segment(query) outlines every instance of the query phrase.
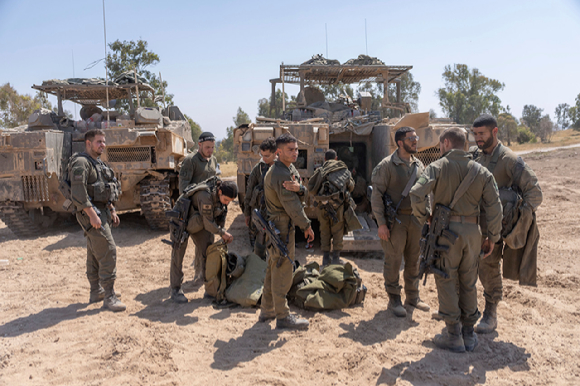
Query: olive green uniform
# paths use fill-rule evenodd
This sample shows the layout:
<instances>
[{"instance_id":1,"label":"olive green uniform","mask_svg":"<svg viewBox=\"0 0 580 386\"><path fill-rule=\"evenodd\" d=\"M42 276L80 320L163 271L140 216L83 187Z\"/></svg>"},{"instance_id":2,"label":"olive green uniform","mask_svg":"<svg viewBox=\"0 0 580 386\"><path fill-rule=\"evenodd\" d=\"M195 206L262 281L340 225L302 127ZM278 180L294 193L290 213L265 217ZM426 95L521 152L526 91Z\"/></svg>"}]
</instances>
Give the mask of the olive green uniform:
<instances>
[{"instance_id":1,"label":"olive green uniform","mask_svg":"<svg viewBox=\"0 0 580 386\"><path fill-rule=\"evenodd\" d=\"M332 241L332 250L336 252L342 251L343 247L343 239L345 227L344 216L344 203L335 208L337 220L337 223L332 219L325 208L317 208L317 215L319 222L319 226L321 245L322 252L330 252L331 248L331 239ZM308 182L308 190L313 194L318 194L314 190L316 185L320 185L323 173L330 169L342 166L347 168L343 161L331 160L326 160L322 167L318 168ZM351 176L347 181L345 188L350 194L354 189L354 182ZM349 171L346 172L350 175Z\"/></svg>"},{"instance_id":2,"label":"olive green uniform","mask_svg":"<svg viewBox=\"0 0 580 386\"><path fill-rule=\"evenodd\" d=\"M387 293L400 296L402 287L399 283L399 272L403 256L405 261L404 272L404 286L407 299L417 299L419 295L419 263L421 226L416 217L412 215L411 201L408 195L402 201L397 212L397 218L400 222L395 220L390 231L390 237L388 241L380 239L384 254L384 267L383 271L384 283ZM387 224L383 195L387 192L395 205L400 201L403 192L415 169L417 167L416 178L422 174L425 168L421 161L412 155L409 163L400 158L397 150L390 155L383 159L374 169L372 175L373 192L371 198L371 205L374 216L379 226Z\"/></svg>"},{"instance_id":3,"label":"olive green uniform","mask_svg":"<svg viewBox=\"0 0 580 386\"><path fill-rule=\"evenodd\" d=\"M247 182L244 200L244 215L247 217L251 216L253 209L260 209L260 204L261 198L259 197L263 192L264 186L263 182L265 173L268 170L269 166L261 160L253 167ZM252 221L250 221L249 231L250 233L250 240L253 247L258 231ZM265 212L261 214L265 217Z\"/></svg>"},{"instance_id":4,"label":"olive green uniform","mask_svg":"<svg viewBox=\"0 0 580 386\"><path fill-rule=\"evenodd\" d=\"M205 279L205 263L207 256L207 249L214 241L214 235L222 236L226 232L224 228L227 211L227 206L222 204L218 197L217 187L208 187L195 193L190 198L192 202L190 212L187 228L189 234L196 246L196 266L201 272ZM172 255L170 274L170 284L172 289L180 289L183 282L183 272L182 268L185 251L187 247L187 243L182 243L182 251Z\"/></svg>"},{"instance_id":5,"label":"olive green uniform","mask_svg":"<svg viewBox=\"0 0 580 386\"><path fill-rule=\"evenodd\" d=\"M183 161L179 173L179 193L182 194L185 189L191 184L201 182L216 175L217 161L215 157L213 156L208 160L201 155L199 152L188 154Z\"/></svg>"},{"instance_id":6,"label":"olive green uniform","mask_svg":"<svg viewBox=\"0 0 580 386\"><path fill-rule=\"evenodd\" d=\"M474 160L492 172L499 189L515 186L520 190L523 200L522 205L530 208L534 213L542 202L543 195L535 174L527 164L510 149L499 142L490 154L486 154L474 147L469 150L476 156ZM497 304L503 297L503 289L501 271L501 262L504 255L513 252L501 239L495 245L492 254L484 259L479 258L479 277L484 288L484 296L486 301ZM527 240L528 243L534 243L531 254L533 258L529 259L530 265L529 270L531 276L525 284L535 284L536 272L537 238ZM481 221L483 239L487 233L485 222ZM522 164L518 169L518 162Z\"/></svg>"},{"instance_id":7,"label":"olive green uniform","mask_svg":"<svg viewBox=\"0 0 580 386\"><path fill-rule=\"evenodd\" d=\"M267 172L264 180L265 194L268 220L273 222L276 227L280 232L279 236L282 242L286 243L290 258L294 261L295 253L295 226L299 227L302 231L306 231L310 226L310 221L304 211L302 201L308 190L302 186L301 191L297 193L285 189L283 185L284 181L291 181L293 176L298 180L300 175L293 165L287 166L280 161L276 161ZM289 309L286 296L291 287L292 281L293 266L288 259L284 258L280 267L276 267L280 254L279 250L273 246L269 246L266 273L261 305L263 316L274 316L278 319L286 318L289 314Z\"/></svg>"},{"instance_id":8,"label":"olive green uniform","mask_svg":"<svg viewBox=\"0 0 580 386\"><path fill-rule=\"evenodd\" d=\"M449 229L459 236L453 245L445 238L439 238L439 244L449 246L449 250L442 253L438 268L449 274L448 280L435 274L439 304L439 313L446 323L454 324L460 321L465 326L473 326L480 315L477 306L476 282L477 278L477 261L481 248L481 232L476 220L480 217L480 205L485 211L489 239L496 243L500 238L502 214L502 209L496 184L490 172L482 167L471 184L452 209ZM461 182L465 178L472 163L470 154L461 150L453 149L428 166L411 190L410 195L413 213L423 224L431 214L428 208L428 195L433 191L434 197L433 204L449 206ZM466 220L475 220L473 223Z\"/></svg>"},{"instance_id":9,"label":"olive green uniform","mask_svg":"<svg viewBox=\"0 0 580 386\"><path fill-rule=\"evenodd\" d=\"M109 286L113 286L116 276L116 245L111 232L112 216L107 204L111 198L103 188L110 179L114 178L114 173L101 160L95 160L96 166L86 157L79 156L71 160L69 172L71 187L71 198L76 208L76 218L83 229L87 238L87 248L86 275L92 287L101 284L105 289ZM100 229L96 229L91 226L90 219L83 209L94 206L100 211L100 217L102 225ZM101 172L96 172L98 167Z\"/></svg>"}]
</instances>

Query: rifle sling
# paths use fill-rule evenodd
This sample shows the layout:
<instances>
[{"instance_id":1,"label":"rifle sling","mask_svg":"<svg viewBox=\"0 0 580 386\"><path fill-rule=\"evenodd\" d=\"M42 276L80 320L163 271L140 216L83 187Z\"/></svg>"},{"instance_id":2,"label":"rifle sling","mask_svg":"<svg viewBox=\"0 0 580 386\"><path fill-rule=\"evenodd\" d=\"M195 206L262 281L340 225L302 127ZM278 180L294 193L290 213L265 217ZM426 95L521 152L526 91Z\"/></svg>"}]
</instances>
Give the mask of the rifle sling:
<instances>
[{"instance_id":1,"label":"rifle sling","mask_svg":"<svg viewBox=\"0 0 580 386\"><path fill-rule=\"evenodd\" d=\"M398 203L397 204L396 208L397 212L402 202L408 195L410 191L416 180L417 173L417 169L418 169L417 165L415 162L414 167L412 173L409 180L406 185L403 191L400 199Z\"/></svg>"},{"instance_id":2,"label":"rifle sling","mask_svg":"<svg viewBox=\"0 0 580 386\"><path fill-rule=\"evenodd\" d=\"M473 182L480 170L481 166L479 163L472 161L471 160L472 164L466 176L462 181L455 193L452 201L449 207L451 210L456 205L459 200L464 194Z\"/></svg>"}]
</instances>

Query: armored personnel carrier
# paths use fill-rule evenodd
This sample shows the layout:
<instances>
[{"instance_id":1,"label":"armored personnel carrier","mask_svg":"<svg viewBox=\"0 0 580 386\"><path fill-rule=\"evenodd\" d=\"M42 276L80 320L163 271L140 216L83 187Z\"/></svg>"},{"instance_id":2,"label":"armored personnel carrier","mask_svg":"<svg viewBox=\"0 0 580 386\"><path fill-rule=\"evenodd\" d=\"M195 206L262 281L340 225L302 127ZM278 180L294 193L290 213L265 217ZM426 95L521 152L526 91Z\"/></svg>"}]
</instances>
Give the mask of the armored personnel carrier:
<instances>
[{"instance_id":1,"label":"armored personnel carrier","mask_svg":"<svg viewBox=\"0 0 580 386\"><path fill-rule=\"evenodd\" d=\"M347 64L303 64L299 66L280 65L280 78L270 80L273 94L277 83L281 83L283 87L287 83L300 85L296 108L289 109L283 108L280 119L258 118L256 123L243 125L235 129L234 136L238 170L237 181L242 203L248 177L253 167L260 159L259 144L270 135L276 137L288 131L299 140L299 156L295 165L306 184L316 169L324 163L325 152L329 149L336 150L339 158L351 169L356 169L354 198L357 205L356 213L364 228L347 234L344 239L344 251L359 252L377 251L381 250L377 224L373 218L371 208L366 195L366 187L370 184L372 170L382 159L397 149L394 137L397 128L407 126L415 128L420 139L418 145L418 157L426 165L439 158L439 135L446 129L457 125L446 119L430 120L429 113L409 113L409 106L401 101L400 77L412 68L412 66L389 66L378 64L367 65ZM362 93L357 101L353 101L346 95L339 101L332 103L323 100L323 96L308 85L344 83L381 82L386 90L390 83L396 83L397 95L396 101L389 101L387 94L383 99L382 106L402 112L402 118L382 118L379 111L370 111L370 95ZM310 195L306 202L305 212L311 220L317 218L313 199ZM274 93L271 106L273 110Z\"/></svg>"},{"instance_id":2,"label":"armored personnel carrier","mask_svg":"<svg viewBox=\"0 0 580 386\"><path fill-rule=\"evenodd\" d=\"M59 181L71 155L85 150L84 135L88 129L99 128L106 132L107 147L101 158L112 166L122 187L122 194L115 207L121 212L140 210L152 229L167 229L168 225L164 212L172 207L172 200L178 195L177 180L179 162L193 145L190 125L176 105L165 108L142 106L142 102L150 106L156 106L153 88L144 82L143 78L124 75L106 85L103 79L82 79L50 80L31 88L57 96L58 112L43 109L35 111L29 118L28 125L0 132L0 219L19 237L32 237L38 235L44 227L50 226L59 216L69 216L73 209L71 205L66 205L65 198L59 189ZM80 115L83 120L74 122L65 116L62 105L65 99L81 105ZM113 106L126 106L126 111L106 109Z\"/></svg>"}]
</instances>

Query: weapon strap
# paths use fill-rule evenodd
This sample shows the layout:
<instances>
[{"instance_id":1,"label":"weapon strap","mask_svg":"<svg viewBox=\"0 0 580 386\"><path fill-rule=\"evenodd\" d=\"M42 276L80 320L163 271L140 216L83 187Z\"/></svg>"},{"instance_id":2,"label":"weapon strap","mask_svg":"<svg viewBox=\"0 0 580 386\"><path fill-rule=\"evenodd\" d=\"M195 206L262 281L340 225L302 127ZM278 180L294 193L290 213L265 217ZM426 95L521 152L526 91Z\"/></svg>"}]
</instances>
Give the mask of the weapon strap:
<instances>
[{"instance_id":1,"label":"weapon strap","mask_svg":"<svg viewBox=\"0 0 580 386\"><path fill-rule=\"evenodd\" d=\"M472 161L471 160L472 164L466 176L462 181L455 193L452 201L449 207L452 209L474 181L482 166L476 162Z\"/></svg>"},{"instance_id":2,"label":"weapon strap","mask_svg":"<svg viewBox=\"0 0 580 386\"><path fill-rule=\"evenodd\" d=\"M502 146L504 146L500 143L499 142L495 150L489 165L487 167L488 170L493 174L498 162L500 154L503 152Z\"/></svg>"},{"instance_id":3,"label":"weapon strap","mask_svg":"<svg viewBox=\"0 0 580 386\"><path fill-rule=\"evenodd\" d=\"M410 191L416 180L417 173L417 169L418 169L417 165L415 162L413 171L410 178L405 187L402 193L401 200L407 197Z\"/></svg>"}]
</instances>

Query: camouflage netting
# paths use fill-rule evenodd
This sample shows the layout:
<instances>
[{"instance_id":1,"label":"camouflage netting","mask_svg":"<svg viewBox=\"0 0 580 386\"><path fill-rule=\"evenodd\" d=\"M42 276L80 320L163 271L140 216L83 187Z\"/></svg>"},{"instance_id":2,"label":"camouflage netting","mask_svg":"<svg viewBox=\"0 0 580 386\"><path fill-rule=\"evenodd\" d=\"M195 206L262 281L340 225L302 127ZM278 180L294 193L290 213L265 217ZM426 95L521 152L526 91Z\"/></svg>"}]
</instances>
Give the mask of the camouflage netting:
<instances>
[{"instance_id":1,"label":"camouflage netting","mask_svg":"<svg viewBox=\"0 0 580 386\"><path fill-rule=\"evenodd\" d=\"M66 79L54 79L43 81L42 85L105 85L106 83L105 79L99 78L70 78ZM126 84L135 84L135 74L131 71L126 72L122 73L113 80L109 80L108 85L112 86ZM137 79L139 84L147 84L147 79L137 74Z\"/></svg>"},{"instance_id":2,"label":"camouflage netting","mask_svg":"<svg viewBox=\"0 0 580 386\"><path fill-rule=\"evenodd\" d=\"M344 65L385 65L385 63L379 59L375 57L371 57L367 55L363 54L359 55L357 59L351 59L345 62Z\"/></svg>"},{"instance_id":3,"label":"camouflage netting","mask_svg":"<svg viewBox=\"0 0 580 386\"><path fill-rule=\"evenodd\" d=\"M301 64L302 65L340 65L340 63L338 60L328 59L324 58L321 54L315 54L317 55L313 55L311 59Z\"/></svg>"}]
</instances>

